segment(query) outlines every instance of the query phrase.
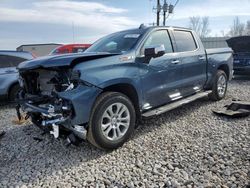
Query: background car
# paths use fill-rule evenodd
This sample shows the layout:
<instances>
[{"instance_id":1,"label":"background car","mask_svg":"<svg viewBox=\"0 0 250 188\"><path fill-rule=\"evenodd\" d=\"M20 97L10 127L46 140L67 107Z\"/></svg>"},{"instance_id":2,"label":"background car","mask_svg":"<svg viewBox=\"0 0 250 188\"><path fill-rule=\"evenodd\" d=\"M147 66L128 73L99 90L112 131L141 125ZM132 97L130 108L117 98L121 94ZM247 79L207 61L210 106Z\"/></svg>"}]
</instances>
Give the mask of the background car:
<instances>
[{"instance_id":1,"label":"background car","mask_svg":"<svg viewBox=\"0 0 250 188\"><path fill-rule=\"evenodd\" d=\"M81 53L85 51L85 50L91 46L91 44L66 44L68 45L63 45L56 48L49 54L54 55L61 54L70 53Z\"/></svg>"},{"instance_id":2,"label":"background car","mask_svg":"<svg viewBox=\"0 0 250 188\"><path fill-rule=\"evenodd\" d=\"M17 65L24 61L33 59L34 57L31 53L27 52L7 51L0 51L0 97L9 99L10 101L14 101L15 98L18 91L20 87L18 81L18 72L16 68Z\"/></svg>"},{"instance_id":3,"label":"background car","mask_svg":"<svg viewBox=\"0 0 250 188\"><path fill-rule=\"evenodd\" d=\"M237 37L234 37L227 40L228 46L232 48L234 52L234 74L243 75L250 75L250 36L241 36Z\"/></svg>"}]
</instances>

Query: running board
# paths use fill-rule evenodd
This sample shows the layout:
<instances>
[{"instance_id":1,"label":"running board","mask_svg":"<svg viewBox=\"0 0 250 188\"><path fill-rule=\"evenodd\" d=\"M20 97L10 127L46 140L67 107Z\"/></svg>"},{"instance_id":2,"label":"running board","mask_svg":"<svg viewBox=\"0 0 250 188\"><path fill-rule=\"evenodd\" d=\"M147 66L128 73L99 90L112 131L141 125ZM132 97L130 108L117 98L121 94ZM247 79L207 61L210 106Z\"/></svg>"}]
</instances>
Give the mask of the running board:
<instances>
[{"instance_id":1,"label":"running board","mask_svg":"<svg viewBox=\"0 0 250 188\"><path fill-rule=\"evenodd\" d=\"M177 100L179 101L173 102L171 103L160 107L152 110L150 110L142 114L143 117L148 117L161 114L169 111L186 104L201 98L208 96L212 91L207 91L203 92L200 92L189 97L183 99Z\"/></svg>"}]
</instances>

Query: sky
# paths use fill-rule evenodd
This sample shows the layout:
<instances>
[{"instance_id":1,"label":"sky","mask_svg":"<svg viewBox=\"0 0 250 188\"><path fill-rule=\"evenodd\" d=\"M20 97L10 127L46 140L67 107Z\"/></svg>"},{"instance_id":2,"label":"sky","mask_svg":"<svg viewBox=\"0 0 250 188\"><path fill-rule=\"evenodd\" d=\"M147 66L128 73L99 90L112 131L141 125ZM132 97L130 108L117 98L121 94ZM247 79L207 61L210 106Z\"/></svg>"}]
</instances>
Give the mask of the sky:
<instances>
[{"instance_id":1,"label":"sky","mask_svg":"<svg viewBox=\"0 0 250 188\"><path fill-rule=\"evenodd\" d=\"M92 43L96 40L110 33L126 29L138 27L142 22L146 25L150 24L156 21L156 15L152 8L156 5L156 0L49 0L0 0L0 50L14 50L19 46L23 44L58 43L62 44L75 43ZM239 16L241 22L245 22L250 19L250 0L180 0L175 8L174 13L167 18L167 25L189 27L189 17L194 16L209 16L211 36L220 36L224 33L228 32L235 16ZM176 0L167 0L168 3L175 4Z\"/></svg>"}]
</instances>

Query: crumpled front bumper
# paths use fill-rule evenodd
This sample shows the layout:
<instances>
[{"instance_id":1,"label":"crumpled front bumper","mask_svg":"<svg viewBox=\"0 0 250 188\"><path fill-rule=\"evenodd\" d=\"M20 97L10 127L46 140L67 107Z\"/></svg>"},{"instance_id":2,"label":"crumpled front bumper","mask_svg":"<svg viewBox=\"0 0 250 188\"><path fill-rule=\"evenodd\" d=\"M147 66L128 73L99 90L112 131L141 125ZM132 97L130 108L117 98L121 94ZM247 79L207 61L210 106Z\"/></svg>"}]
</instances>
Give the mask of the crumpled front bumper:
<instances>
[{"instance_id":1,"label":"crumpled front bumper","mask_svg":"<svg viewBox=\"0 0 250 188\"><path fill-rule=\"evenodd\" d=\"M50 104L49 103L47 107L41 107L37 101L35 102L29 99L21 98L19 96L19 103L20 107L24 112L31 113L41 113L44 117L48 117L48 119L53 119L51 120L57 119L58 123L63 123L65 122L70 125L76 125L88 123L92 107L97 97L102 91L102 90L94 86L90 87L91 86L79 85L78 87L70 91L58 92L57 95L58 100L65 101L66 101L71 105L61 106L57 106ZM73 113L68 117L64 117L64 115L63 115L65 111L70 111Z\"/></svg>"},{"instance_id":2,"label":"crumpled front bumper","mask_svg":"<svg viewBox=\"0 0 250 188\"><path fill-rule=\"evenodd\" d=\"M19 103L16 109L20 120L21 117L20 109L27 114L26 119L30 116L38 115L40 118L39 126L51 128L50 134L54 135L55 139L59 137L59 126L63 126L67 130L71 132L78 137L85 139L86 137L86 124L89 120L92 107L97 97L102 91L102 90L94 86L79 85L78 87L72 90L58 93L56 97L51 99L62 102L59 104L58 102L52 103L46 103L46 97L43 102L43 98L35 97L33 100L28 98L22 98L19 95Z\"/></svg>"}]
</instances>

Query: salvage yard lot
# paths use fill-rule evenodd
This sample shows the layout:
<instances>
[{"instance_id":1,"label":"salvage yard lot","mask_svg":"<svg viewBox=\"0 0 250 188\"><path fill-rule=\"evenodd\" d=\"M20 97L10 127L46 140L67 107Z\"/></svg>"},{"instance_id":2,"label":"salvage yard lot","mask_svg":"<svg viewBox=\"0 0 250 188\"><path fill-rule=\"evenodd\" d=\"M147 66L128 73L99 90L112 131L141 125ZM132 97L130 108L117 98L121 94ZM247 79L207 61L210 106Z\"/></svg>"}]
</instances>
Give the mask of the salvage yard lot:
<instances>
[{"instance_id":1,"label":"salvage yard lot","mask_svg":"<svg viewBox=\"0 0 250 188\"><path fill-rule=\"evenodd\" d=\"M167 113L141 122L129 142L125 143L123 147L111 152L100 151L88 143L83 143L78 147L72 146L66 147L63 140L56 140L50 135L42 135L39 129L29 124L21 125L13 125L12 120L15 116L14 108L4 105L0 107L0 131L6 131L5 135L0 139L0 187L9 186L25 185L29 187L56 187L69 186L80 187L88 186L113 187L132 187L136 186L159 187L186 187L210 187L222 185L226 187L245 187L250 181L250 117L237 119L230 119L214 115L211 110L229 104L233 98L250 101L250 80L240 78L230 82L226 99L218 102L213 102L203 99Z\"/></svg>"}]
</instances>

